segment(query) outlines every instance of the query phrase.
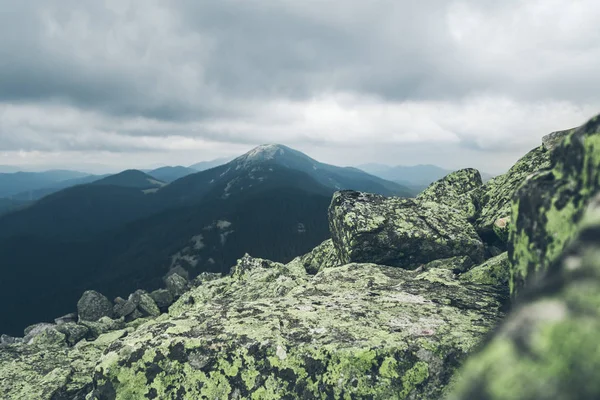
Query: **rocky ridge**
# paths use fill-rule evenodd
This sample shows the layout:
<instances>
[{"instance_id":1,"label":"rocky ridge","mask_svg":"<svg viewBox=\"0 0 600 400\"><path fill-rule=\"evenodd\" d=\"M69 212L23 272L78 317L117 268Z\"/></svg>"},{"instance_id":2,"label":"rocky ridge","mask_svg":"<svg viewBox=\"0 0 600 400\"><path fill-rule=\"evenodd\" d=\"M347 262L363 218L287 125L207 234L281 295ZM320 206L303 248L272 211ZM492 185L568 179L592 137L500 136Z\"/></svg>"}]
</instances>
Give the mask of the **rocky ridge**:
<instances>
[{"instance_id":1,"label":"rocky ridge","mask_svg":"<svg viewBox=\"0 0 600 400\"><path fill-rule=\"evenodd\" d=\"M99 293L86 293L76 315L66 316L54 325L35 326L24 333L27 340L3 337L0 349L0 391L10 398L69 399L311 398L484 399L550 399L556 393L567 399L599 398L600 392L592 375L600 364L596 341L598 277L599 198L587 206L599 190L600 135L595 118L582 128L546 139L544 144L526 155L507 173L483 185L476 170L460 170L435 183L415 199L397 199L347 191L335 194L329 212L332 239L286 265L246 256L231 269L230 275L184 287L178 275L160 293L139 291L109 307ZM553 206L565 227L559 236L546 212ZM519 288L514 311L505 319L509 288ZM179 299L169 307L169 294L176 288ZM470 357L461 371L464 360L485 342L483 349ZM500 323L500 327L491 339L484 339ZM97 321L81 320L87 314Z\"/></svg>"}]
</instances>

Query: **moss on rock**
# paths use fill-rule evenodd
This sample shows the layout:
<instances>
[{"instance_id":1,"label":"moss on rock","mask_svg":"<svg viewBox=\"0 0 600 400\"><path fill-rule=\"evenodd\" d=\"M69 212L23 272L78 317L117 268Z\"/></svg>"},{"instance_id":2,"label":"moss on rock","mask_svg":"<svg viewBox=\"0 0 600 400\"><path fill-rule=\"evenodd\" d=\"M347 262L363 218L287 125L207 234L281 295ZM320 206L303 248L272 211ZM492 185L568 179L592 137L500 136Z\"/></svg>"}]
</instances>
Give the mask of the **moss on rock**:
<instances>
[{"instance_id":1,"label":"moss on rock","mask_svg":"<svg viewBox=\"0 0 600 400\"><path fill-rule=\"evenodd\" d=\"M310 252L302 256L296 258L290 263L300 263L305 268L306 272L313 275L325 268L332 268L341 265L339 260L332 240L328 239L315 248Z\"/></svg>"},{"instance_id":2,"label":"moss on rock","mask_svg":"<svg viewBox=\"0 0 600 400\"><path fill-rule=\"evenodd\" d=\"M553 166L551 170L539 173L531 178L519 190L512 205L514 213L511 225L511 238L509 246L509 256L512 262L511 275L511 289L513 293L519 291L536 272L545 271L552 262L557 259L573 237L584 209L591 196L600 190L600 121L595 118L566 137L552 152Z\"/></svg>"},{"instance_id":3,"label":"moss on rock","mask_svg":"<svg viewBox=\"0 0 600 400\"><path fill-rule=\"evenodd\" d=\"M507 252L505 252L486 261L482 264L471 269L459 277L461 281L479 284L490 285L495 285L507 287L510 275L510 264Z\"/></svg>"},{"instance_id":4,"label":"moss on rock","mask_svg":"<svg viewBox=\"0 0 600 400\"><path fill-rule=\"evenodd\" d=\"M479 210L478 189L483 185L481 176L478 170L470 168L453 172L434 183L417 196L417 200L424 202L435 202L439 204L443 204L463 213L470 220L476 218Z\"/></svg>"},{"instance_id":5,"label":"moss on rock","mask_svg":"<svg viewBox=\"0 0 600 400\"><path fill-rule=\"evenodd\" d=\"M547 273L542 275L536 285L525 287L520 297L521 303L480 353L469 359L464 368L449 400L552 400L556 399L575 400L600 399L600 383L597 376L600 366L600 347L598 339L600 328L600 247L597 240L600 235L600 196L598 196L579 224L579 232L562 256L549 264Z\"/></svg>"},{"instance_id":6,"label":"moss on rock","mask_svg":"<svg viewBox=\"0 0 600 400\"><path fill-rule=\"evenodd\" d=\"M224 278L207 283L187 293L171 307L169 318L147 323L121 341L119 347L104 353L96 369L92 399L169 398L249 398L261 399L302 398L438 398L460 362L502 315L500 309L504 296L499 291L463 284L447 285L439 282L415 279L415 273L397 268L366 264L354 264L324 269L312 278L302 267L246 261L254 266Z\"/></svg>"}]
</instances>

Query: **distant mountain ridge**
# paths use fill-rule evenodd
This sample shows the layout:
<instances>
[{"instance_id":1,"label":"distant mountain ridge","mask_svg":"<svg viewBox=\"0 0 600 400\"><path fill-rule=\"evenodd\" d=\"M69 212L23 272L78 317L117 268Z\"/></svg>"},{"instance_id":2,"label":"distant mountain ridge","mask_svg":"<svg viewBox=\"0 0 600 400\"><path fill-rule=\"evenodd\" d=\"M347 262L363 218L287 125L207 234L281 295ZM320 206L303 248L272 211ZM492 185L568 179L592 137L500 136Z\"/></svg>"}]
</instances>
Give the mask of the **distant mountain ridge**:
<instances>
[{"instance_id":1,"label":"distant mountain ridge","mask_svg":"<svg viewBox=\"0 0 600 400\"><path fill-rule=\"evenodd\" d=\"M25 208L0 216L0 266L9 266L0 279L0 302L8 304L16 298L21 298L15 309L0 310L0 331L13 332L30 323L68 312L83 290L94 288L110 296L124 295L138 287L150 289L160 286L162 277L172 268L184 268L194 275L204 271L225 272L245 252L280 261L287 261L310 250L329 236L327 210L333 193L340 189L354 189L389 195L411 195L410 191L401 185L381 179L354 168L342 168L318 162L302 153L281 145L263 145L225 164L186 176L166 184L141 171L129 170L51 194ZM24 270L28 276L28 285L34 289L26 299L18 296Z\"/></svg>"}]
</instances>

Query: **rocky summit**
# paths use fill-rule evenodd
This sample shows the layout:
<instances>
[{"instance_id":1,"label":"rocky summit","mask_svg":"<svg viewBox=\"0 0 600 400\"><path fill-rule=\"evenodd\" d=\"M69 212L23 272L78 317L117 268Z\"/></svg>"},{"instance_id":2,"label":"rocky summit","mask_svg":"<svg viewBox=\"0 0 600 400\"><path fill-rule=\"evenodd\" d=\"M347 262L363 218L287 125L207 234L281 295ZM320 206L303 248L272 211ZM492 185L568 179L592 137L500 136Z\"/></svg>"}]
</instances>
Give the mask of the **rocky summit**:
<instances>
[{"instance_id":1,"label":"rocky summit","mask_svg":"<svg viewBox=\"0 0 600 400\"><path fill-rule=\"evenodd\" d=\"M598 299L600 280L600 133L598 118L579 128L552 134L505 174L483 184L479 172L469 169L458 171L435 183L413 200L345 190L334 194L329 211L330 238L307 254L285 264L246 255L237 261L227 276L202 275L194 279L173 274L165 278L165 286L150 293L140 290L112 302L94 290L83 293L74 313L26 329L22 338L0 336L0 393L2 399L94 400L131 399L400 399L501 400L599 399L600 389L596 374L600 368Z\"/></svg>"}]
</instances>

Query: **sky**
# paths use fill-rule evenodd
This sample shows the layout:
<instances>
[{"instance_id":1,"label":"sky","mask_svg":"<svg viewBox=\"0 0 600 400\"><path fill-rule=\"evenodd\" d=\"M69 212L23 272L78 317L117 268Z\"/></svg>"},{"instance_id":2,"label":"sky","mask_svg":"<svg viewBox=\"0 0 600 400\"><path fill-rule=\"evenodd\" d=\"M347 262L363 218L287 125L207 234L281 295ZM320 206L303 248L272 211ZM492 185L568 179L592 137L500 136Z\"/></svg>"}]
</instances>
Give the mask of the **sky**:
<instances>
[{"instance_id":1,"label":"sky","mask_svg":"<svg viewBox=\"0 0 600 400\"><path fill-rule=\"evenodd\" d=\"M0 0L0 164L29 169L74 168L91 172L172 165L189 165L199 161L239 155L262 143L281 143L297 149L319 160L339 165L356 165L373 162L394 165L434 164L449 168L475 167L488 173L501 173L540 142L543 135L579 125L600 111L600 3L596 0L424 0L169 0Z\"/></svg>"}]
</instances>

